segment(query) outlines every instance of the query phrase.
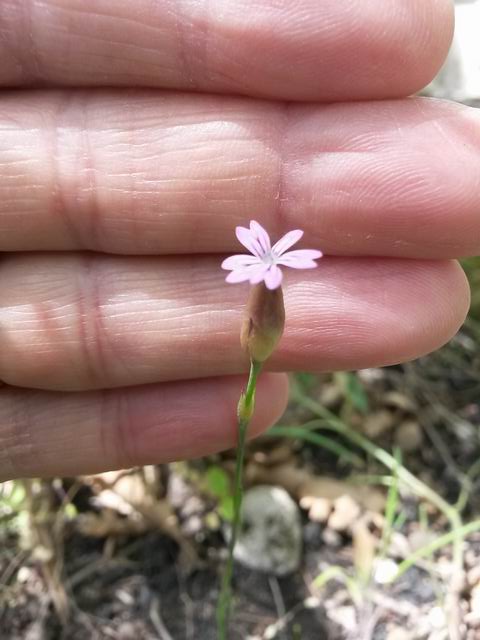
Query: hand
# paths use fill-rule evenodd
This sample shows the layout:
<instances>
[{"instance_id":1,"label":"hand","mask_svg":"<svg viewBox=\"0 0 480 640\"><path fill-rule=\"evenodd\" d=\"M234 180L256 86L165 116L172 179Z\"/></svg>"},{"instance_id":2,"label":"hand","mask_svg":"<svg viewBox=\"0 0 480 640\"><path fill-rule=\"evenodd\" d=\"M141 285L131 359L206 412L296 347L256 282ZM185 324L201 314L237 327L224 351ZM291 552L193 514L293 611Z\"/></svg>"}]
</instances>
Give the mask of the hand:
<instances>
[{"instance_id":1,"label":"hand","mask_svg":"<svg viewBox=\"0 0 480 640\"><path fill-rule=\"evenodd\" d=\"M0 477L68 475L201 455L235 444L235 409L247 365L239 344L239 328L249 286L224 284L223 255L239 251L233 227L257 218L274 237L298 226L305 230L305 245L327 253L315 271L285 273L286 332L271 366L275 371L361 368L399 362L435 349L451 337L465 318L470 296L464 274L452 258L477 252L480 244L479 191L480 116L473 109L437 100L404 98L431 80L447 54L452 32L452 6L448 0L367 0L344 3L333 0L199 0L195 2L135 0L3 0L0 7L0 83L5 87L0 102L0 336ZM287 393L286 375L270 373L262 377L253 432L266 428L284 411Z\"/></svg>"}]
</instances>

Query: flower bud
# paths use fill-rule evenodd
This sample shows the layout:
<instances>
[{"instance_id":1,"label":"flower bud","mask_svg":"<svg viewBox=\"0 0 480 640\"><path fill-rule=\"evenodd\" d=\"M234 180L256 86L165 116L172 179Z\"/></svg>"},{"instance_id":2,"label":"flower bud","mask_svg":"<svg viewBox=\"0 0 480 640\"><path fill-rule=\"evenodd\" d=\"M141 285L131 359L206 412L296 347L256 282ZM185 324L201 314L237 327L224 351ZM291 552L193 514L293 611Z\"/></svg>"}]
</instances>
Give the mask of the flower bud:
<instances>
[{"instance_id":1,"label":"flower bud","mask_svg":"<svg viewBox=\"0 0 480 640\"><path fill-rule=\"evenodd\" d=\"M252 361L261 363L268 359L276 347L283 333L285 321L285 314L282 289L281 287L271 290L267 289L263 282L252 287L247 303L245 316L242 326L240 338L242 347L248 354Z\"/></svg>"}]
</instances>

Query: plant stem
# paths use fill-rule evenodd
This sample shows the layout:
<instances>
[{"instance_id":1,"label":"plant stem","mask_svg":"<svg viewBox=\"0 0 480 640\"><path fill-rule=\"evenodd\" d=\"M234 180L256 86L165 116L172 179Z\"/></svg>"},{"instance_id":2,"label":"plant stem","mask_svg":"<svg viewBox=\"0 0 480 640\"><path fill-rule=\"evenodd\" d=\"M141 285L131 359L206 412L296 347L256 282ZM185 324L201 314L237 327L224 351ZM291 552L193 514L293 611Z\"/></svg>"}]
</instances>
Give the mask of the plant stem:
<instances>
[{"instance_id":1,"label":"plant stem","mask_svg":"<svg viewBox=\"0 0 480 640\"><path fill-rule=\"evenodd\" d=\"M237 410L238 422L238 437L233 498L233 516L231 536L229 542L227 563L223 573L222 582L217 609L218 640L227 640L229 623L232 605L232 582L234 559L234 551L241 524L241 510L243 495L243 475L246 441L249 423L253 414L255 403L255 395L257 380L262 367L262 363L252 361L246 390L241 395Z\"/></svg>"},{"instance_id":2,"label":"plant stem","mask_svg":"<svg viewBox=\"0 0 480 640\"><path fill-rule=\"evenodd\" d=\"M411 553L409 557L404 560L398 565L396 573L391 580L391 583L399 578L412 566L422 559L430 556L435 552L444 547L454 542L458 538L462 539L471 534L480 530L480 520L476 520L467 524L456 530L452 530L446 534L438 537L428 544Z\"/></svg>"}]
</instances>

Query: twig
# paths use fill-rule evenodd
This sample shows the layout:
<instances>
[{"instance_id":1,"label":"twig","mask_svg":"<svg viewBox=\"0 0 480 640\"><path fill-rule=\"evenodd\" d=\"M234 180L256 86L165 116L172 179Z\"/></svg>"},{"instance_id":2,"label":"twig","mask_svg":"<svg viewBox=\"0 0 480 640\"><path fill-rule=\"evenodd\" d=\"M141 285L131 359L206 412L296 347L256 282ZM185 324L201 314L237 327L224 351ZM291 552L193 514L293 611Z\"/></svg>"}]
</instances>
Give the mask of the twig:
<instances>
[{"instance_id":1,"label":"twig","mask_svg":"<svg viewBox=\"0 0 480 640\"><path fill-rule=\"evenodd\" d=\"M418 607L406 600L397 599L390 597L379 591L372 591L371 594L372 601L384 610L404 618L408 618L418 614Z\"/></svg>"},{"instance_id":2,"label":"twig","mask_svg":"<svg viewBox=\"0 0 480 640\"><path fill-rule=\"evenodd\" d=\"M279 585L278 580L275 576L269 576L269 584L272 594L274 602L277 612L277 617L280 619L285 617L286 613L285 605ZM282 635L279 637L284 637L283 630L281 632Z\"/></svg>"},{"instance_id":3,"label":"twig","mask_svg":"<svg viewBox=\"0 0 480 640\"><path fill-rule=\"evenodd\" d=\"M33 540L33 545L46 550L46 557L39 560L44 579L55 610L61 623L65 625L70 614L70 602L62 579L63 569L63 542L53 513L52 496L52 487L49 481L40 480L36 481L25 479L23 483L25 491L30 528Z\"/></svg>"},{"instance_id":4,"label":"twig","mask_svg":"<svg viewBox=\"0 0 480 640\"><path fill-rule=\"evenodd\" d=\"M154 597L151 602L149 610L149 614L151 622L159 636L161 640L174 640L168 631L161 617L160 612L160 602L158 597Z\"/></svg>"},{"instance_id":5,"label":"twig","mask_svg":"<svg viewBox=\"0 0 480 640\"><path fill-rule=\"evenodd\" d=\"M25 551L21 551L12 558L3 572L0 576L0 586L7 585L10 579L13 575L21 563L29 556L29 552Z\"/></svg>"},{"instance_id":6,"label":"twig","mask_svg":"<svg viewBox=\"0 0 480 640\"><path fill-rule=\"evenodd\" d=\"M296 617L298 613L304 609L312 609L319 606L320 602L316 597L309 597L304 600L293 607L281 618L274 623L269 625L263 634L262 640L273 640L278 637L278 633L282 632L291 621Z\"/></svg>"},{"instance_id":7,"label":"twig","mask_svg":"<svg viewBox=\"0 0 480 640\"><path fill-rule=\"evenodd\" d=\"M365 604L362 612L360 612L359 619L359 631L355 631L355 637L351 640L372 640L374 632L378 623L382 616L382 612L379 608L372 610L372 606L365 607Z\"/></svg>"},{"instance_id":8,"label":"twig","mask_svg":"<svg viewBox=\"0 0 480 640\"><path fill-rule=\"evenodd\" d=\"M82 583L96 573L107 567L111 568L114 567L123 567L128 568L136 565L127 559L120 558L116 559L110 558L100 558L102 559L93 560L87 564L79 568L75 573L68 577L66 583L69 590L71 591L77 588Z\"/></svg>"},{"instance_id":9,"label":"twig","mask_svg":"<svg viewBox=\"0 0 480 640\"><path fill-rule=\"evenodd\" d=\"M194 640L194 623L193 619L194 605L192 600L185 585L185 578L182 571L176 566L177 579L178 581L180 592L180 597L185 609L184 619L185 623L185 640Z\"/></svg>"},{"instance_id":10,"label":"twig","mask_svg":"<svg viewBox=\"0 0 480 640\"><path fill-rule=\"evenodd\" d=\"M461 486L468 481L466 474L461 471L453 458L449 449L437 429L433 427L430 420L422 414L419 414L419 420L421 425L434 446L435 446L445 465L456 478L458 482Z\"/></svg>"}]
</instances>

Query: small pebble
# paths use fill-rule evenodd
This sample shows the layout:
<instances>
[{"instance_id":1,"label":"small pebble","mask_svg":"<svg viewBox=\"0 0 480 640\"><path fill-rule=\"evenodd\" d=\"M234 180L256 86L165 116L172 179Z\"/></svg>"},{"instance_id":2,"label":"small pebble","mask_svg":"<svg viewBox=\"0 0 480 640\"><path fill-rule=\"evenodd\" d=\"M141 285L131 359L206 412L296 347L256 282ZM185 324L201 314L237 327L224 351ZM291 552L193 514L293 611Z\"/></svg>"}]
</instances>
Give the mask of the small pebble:
<instances>
[{"instance_id":1,"label":"small pebble","mask_svg":"<svg viewBox=\"0 0 480 640\"><path fill-rule=\"evenodd\" d=\"M366 417L363 424L363 430L366 436L373 439L377 438L387 431L388 431L394 426L394 416L391 411L386 410L382 410L371 414Z\"/></svg>"},{"instance_id":2,"label":"small pebble","mask_svg":"<svg viewBox=\"0 0 480 640\"><path fill-rule=\"evenodd\" d=\"M349 495L345 494L334 501L334 509L328 520L328 526L335 531L344 531L353 525L360 515L360 508L356 501Z\"/></svg>"},{"instance_id":3,"label":"small pebble","mask_svg":"<svg viewBox=\"0 0 480 640\"><path fill-rule=\"evenodd\" d=\"M416 451L420 448L423 443L423 433L419 424L416 421L411 420L401 423L395 432L394 440L397 446L404 452L408 453Z\"/></svg>"}]
</instances>

